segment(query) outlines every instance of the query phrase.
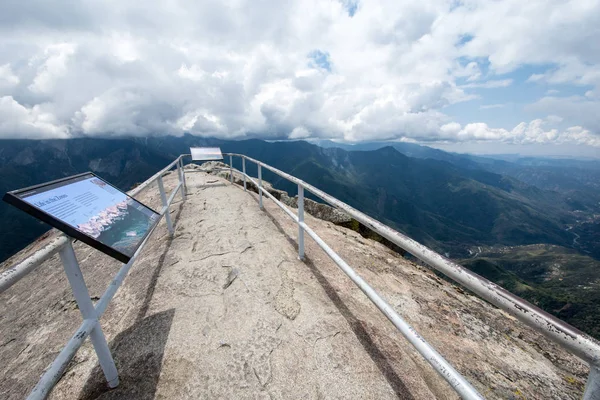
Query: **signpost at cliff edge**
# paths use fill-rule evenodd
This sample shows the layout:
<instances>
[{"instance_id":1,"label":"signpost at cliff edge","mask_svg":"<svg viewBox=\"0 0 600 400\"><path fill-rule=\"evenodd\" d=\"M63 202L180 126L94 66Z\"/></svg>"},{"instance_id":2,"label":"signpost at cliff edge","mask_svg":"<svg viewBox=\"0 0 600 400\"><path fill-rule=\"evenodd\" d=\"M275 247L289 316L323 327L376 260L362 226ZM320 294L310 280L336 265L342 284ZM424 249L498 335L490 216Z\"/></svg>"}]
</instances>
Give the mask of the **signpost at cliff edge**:
<instances>
[{"instance_id":1,"label":"signpost at cliff edge","mask_svg":"<svg viewBox=\"0 0 600 400\"><path fill-rule=\"evenodd\" d=\"M127 264L121 270L129 265L137 251L160 220L161 215L90 172L6 193L3 200L60 230L72 238L77 239ZM62 247L59 254L67 277L84 322L83 326L89 325L89 328L80 328L80 335L89 335L109 387L113 388L119 385L118 372L99 321L101 314L102 303L110 288L94 306L70 240L66 246ZM36 392L37 386L33 390L41 398L47 395L42 388ZM112 287L119 287L113 282ZM64 348L59 357L65 352Z\"/></svg>"},{"instance_id":2,"label":"signpost at cliff edge","mask_svg":"<svg viewBox=\"0 0 600 400\"><path fill-rule=\"evenodd\" d=\"M62 231L69 236L79 240L125 263L129 261L160 218L158 213L90 172L6 193L3 200L48 224Z\"/></svg>"}]
</instances>

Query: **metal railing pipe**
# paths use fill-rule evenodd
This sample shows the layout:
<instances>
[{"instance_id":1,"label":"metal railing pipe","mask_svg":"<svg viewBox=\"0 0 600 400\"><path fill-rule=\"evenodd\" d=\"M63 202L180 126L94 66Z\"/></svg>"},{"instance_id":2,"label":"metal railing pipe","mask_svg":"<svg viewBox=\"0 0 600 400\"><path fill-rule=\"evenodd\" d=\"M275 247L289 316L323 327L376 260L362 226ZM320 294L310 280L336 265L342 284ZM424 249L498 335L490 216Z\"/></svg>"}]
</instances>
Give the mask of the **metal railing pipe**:
<instances>
[{"instance_id":1,"label":"metal railing pipe","mask_svg":"<svg viewBox=\"0 0 600 400\"><path fill-rule=\"evenodd\" d=\"M69 238L62 234L59 234L41 249L37 251L19 263L0 273L0 293L5 291L25 276L37 268L37 267L60 251L69 242Z\"/></svg>"},{"instance_id":2,"label":"metal railing pipe","mask_svg":"<svg viewBox=\"0 0 600 400\"><path fill-rule=\"evenodd\" d=\"M63 375L70 361L94 328L98 322L94 319L86 319L82 324L42 376L27 398L27 400L44 400L58 381Z\"/></svg>"},{"instance_id":3,"label":"metal railing pipe","mask_svg":"<svg viewBox=\"0 0 600 400\"><path fill-rule=\"evenodd\" d=\"M297 207L298 223L298 256L300 260L304 259L305 252L304 247L304 230L303 226L304 218L304 188L300 185L298 185L298 197L297 201L298 209Z\"/></svg>"},{"instance_id":4,"label":"metal railing pipe","mask_svg":"<svg viewBox=\"0 0 600 400\"><path fill-rule=\"evenodd\" d=\"M223 153L230 156L229 174L233 183L233 156L242 157L244 184L247 178L257 187L262 200L263 194L272 200L314 240L355 283L359 285L344 268L352 269L296 215L262 186L262 167L298 185L300 198L300 188L305 189L331 205L345 212L359 222L397 245L491 303L513 315L526 324L534 328L575 355L590 363L590 372L584 395L584 400L600 400L600 342L480 276L470 271L400 233L307 183L295 177L259 161L243 155L231 153ZM70 360L86 338L94 329L97 320L86 318L79 329L44 374L31 394L32 398L44 398L62 375ZM0 274L0 294L65 247L70 239L63 235L58 235L40 250ZM471 395L468 382L455 381L453 377L454 370L447 368L446 364L437 361L436 355L443 358L430 346L407 324L398 316L404 324L395 322L394 311L383 299L381 304L369 297L373 302L416 348L420 342L427 344L422 350L434 358L427 360L454 388L456 384L464 389L467 397ZM150 232L129 262L123 265L94 308L98 319L102 316L138 255L153 232ZM134 198L175 165L179 168L179 183L167 201L167 206L162 208L161 217L169 212L169 206L180 188L185 186L182 155L134 189L127 193ZM259 184L245 173L245 159L257 164L259 173ZM360 289L369 296L367 287ZM431 348L434 353L428 353L427 347ZM339 257L337 262L333 255Z\"/></svg>"},{"instance_id":5,"label":"metal railing pipe","mask_svg":"<svg viewBox=\"0 0 600 400\"><path fill-rule=\"evenodd\" d=\"M115 388L119 383L118 372L106 340L101 327L98 321L98 316L95 308L92 302L71 242L61 249L60 256L64 269L80 312L84 320L96 319L96 324L90 334L90 338L96 353L98 357L98 361L107 381L109 388Z\"/></svg>"},{"instance_id":6,"label":"metal railing pipe","mask_svg":"<svg viewBox=\"0 0 600 400\"><path fill-rule=\"evenodd\" d=\"M171 205L178 191L184 184L181 181L175 188L172 192L168 200L167 201L167 208Z\"/></svg>"},{"instance_id":7,"label":"metal railing pipe","mask_svg":"<svg viewBox=\"0 0 600 400\"><path fill-rule=\"evenodd\" d=\"M184 190L187 196L187 187L185 173L185 166L183 161L183 157L184 156L180 157L181 167L181 178L182 178L181 182L183 186Z\"/></svg>"},{"instance_id":8,"label":"metal railing pipe","mask_svg":"<svg viewBox=\"0 0 600 400\"><path fill-rule=\"evenodd\" d=\"M180 155L172 162L164 168L155 174L135 188L127 193L132 197L134 197L146 189L160 176L162 176L178 163L181 157Z\"/></svg>"},{"instance_id":9,"label":"metal railing pipe","mask_svg":"<svg viewBox=\"0 0 600 400\"><path fill-rule=\"evenodd\" d=\"M0 294L36 268L55 254L59 252L69 282L84 320L80 327L48 368L29 395L28 399L45 399L54 386L64 373L70 361L88 336L90 336L103 371L110 387L118 386L118 374L99 321L135 261L159 223L157 223L148 234L128 263L124 264L115 276L95 306L91 303L88 290L71 244L71 239L63 234L58 235L42 248L21 262L8 269L0 274ZM159 188L163 205L159 220L164 216L170 218L169 207L178 191L182 188L182 197L185 201L185 174L183 167L182 155L134 189L128 192L131 197L135 196L150 186L154 181L158 181ZM178 167L179 182L168 199L166 201L162 176L175 165Z\"/></svg>"},{"instance_id":10,"label":"metal railing pipe","mask_svg":"<svg viewBox=\"0 0 600 400\"><path fill-rule=\"evenodd\" d=\"M553 316L488 280L476 274L404 235L307 183L293 176L252 158L242 155L230 153L237 156L243 157L294 183L301 185L307 190L331 205L345 212L359 222L405 250L437 270L496 306L514 316L522 322L538 331L542 334L592 365L600 366L600 342L565 322Z\"/></svg>"},{"instance_id":11,"label":"metal railing pipe","mask_svg":"<svg viewBox=\"0 0 600 400\"><path fill-rule=\"evenodd\" d=\"M260 165L258 165L258 174L259 186L258 184L259 190L259 207L262 211L263 207L264 209L263 204L262 183L262 170Z\"/></svg>"},{"instance_id":12,"label":"metal railing pipe","mask_svg":"<svg viewBox=\"0 0 600 400\"><path fill-rule=\"evenodd\" d=\"M299 222L304 230L326 253L338 266L361 290L415 348L425 359L450 385L463 399L483 399L476 389L437 352L416 330L400 317L398 313L359 275L334 251L304 222Z\"/></svg>"},{"instance_id":13,"label":"metal railing pipe","mask_svg":"<svg viewBox=\"0 0 600 400\"><path fill-rule=\"evenodd\" d=\"M298 218L296 214L295 214L290 210L280 201L270 193L266 190L263 188L258 189L261 190L264 194L266 196L276 203L285 213L297 223L298 223ZM247 178L257 187L259 186L256 183L252 178L248 176Z\"/></svg>"},{"instance_id":14,"label":"metal railing pipe","mask_svg":"<svg viewBox=\"0 0 600 400\"><path fill-rule=\"evenodd\" d=\"M157 177L157 182L159 190L161 200L163 208L164 208L168 209L166 213L164 213L168 230L170 235L172 236L174 232L173 229L172 222L170 217L170 213L168 211L169 203L168 203L166 195L162 178L162 176Z\"/></svg>"},{"instance_id":15,"label":"metal railing pipe","mask_svg":"<svg viewBox=\"0 0 600 400\"><path fill-rule=\"evenodd\" d=\"M242 165L243 177L243 181L244 191L247 191L246 173L246 169L245 158L242 158Z\"/></svg>"},{"instance_id":16,"label":"metal railing pipe","mask_svg":"<svg viewBox=\"0 0 600 400\"><path fill-rule=\"evenodd\" d=\"M463 399L483 400L483 398L471 384L442 357L418 332L402 319L398 313L332 249L303 221L303 215L299 207L297 216L282 203L265 190L265 194L269 197L297 223L302 232L306 232L326 253L392 323L426 360L451 386ZM244 173L245 177L257 187L263 191L252 178ZM299 197L303 192L299 190Z\"/></svg>"},{"instance_id":17,"label":"metal railing pipe","mask_svg":"<svg viewBox=\"0 0 600 400\"><path fill-rule=\"evenodd\" d=\"M184 200L185 202L186 194L185 185L183 185L184 180L183 173L184 175L183 168L183 159L180 155L177 165L177 169L178 177L180 183L179 187L181 188L181 194L182 200Z\"/></svg>"}]
</instances>

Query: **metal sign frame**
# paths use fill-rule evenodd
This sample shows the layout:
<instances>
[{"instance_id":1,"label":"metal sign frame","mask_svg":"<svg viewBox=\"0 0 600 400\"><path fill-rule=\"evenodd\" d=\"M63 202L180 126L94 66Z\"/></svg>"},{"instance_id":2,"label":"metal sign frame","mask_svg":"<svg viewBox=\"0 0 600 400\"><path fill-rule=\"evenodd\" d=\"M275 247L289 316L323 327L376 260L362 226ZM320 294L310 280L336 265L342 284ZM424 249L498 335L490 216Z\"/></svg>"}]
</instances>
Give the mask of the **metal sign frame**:
<instances>
[{"instance_id":1,"label":"metal sign frame","mask_svg":"<svg viewBox=\"0 0 600 400\"><path fill-rule=\"evenodd\" d=\"M105 180L99 177L91 171L36 185L8 192L4 195L3 200L42 221L63 232L73 238L79 240L100 251L122 262L127 263L156 225L160 219L160 214L151 208L130 196ZM96 178L118 191L127 198L149 210L155 215L154 221L145 233L143 237L141 237L131 255L126 254L73 227L39 208L30 204L23 199L25 193L45 187L79 179L85 177Z\"/></svg>"},{"instance_id":2,"label":"metal sign frame","mask_svg":"<svg viewBox=\"0 0 600 400\"><path fill-rule=\"evenodd\" d=\"M190 147L190 150L192 161L208 161L223 160L223 155L220 147ZM198 154L202 152L204 154Z\"/></svg>"}]
</instances>

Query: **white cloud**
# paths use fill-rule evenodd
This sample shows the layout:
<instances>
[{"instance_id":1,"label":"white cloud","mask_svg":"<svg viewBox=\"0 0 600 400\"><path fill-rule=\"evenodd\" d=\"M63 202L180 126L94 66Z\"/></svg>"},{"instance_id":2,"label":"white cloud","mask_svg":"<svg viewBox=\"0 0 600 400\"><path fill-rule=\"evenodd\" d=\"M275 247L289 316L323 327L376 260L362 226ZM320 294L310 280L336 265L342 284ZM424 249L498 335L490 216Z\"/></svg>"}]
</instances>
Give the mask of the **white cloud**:
<instances>
[{"instance_id":1,"label":"white cloud","mask_svg":"<svg viewBox=\"0 0 600 400\"><path fill-rule=\"evenodd\" d=\"M491 127L475 119L461 127L445 111L451 105L482 97L488 104L479 108L500 108L487 89L514 87L518 84L503 74L525 65L548 65L552 68L529 79L543 82L592 86L585 98L564 99L590 110L597 102L600 85L600 4L585 0L566 3L558 0L507 0L502 2L429 0L414 2L375 0L371 2L309 0L294 2L240 0L235 2L158 0L150 6L130 0L91 1L75 5L64 0L57 0L50 6L38 0L34 6L0 1L0 15L11 15L11 19L0 19L0 90L5 118L0 124L2 137L40 137L74 135L151 135L191 133L231 138L255 135L267 138L329 137L350 140L383 139L462 141L544 142L566 140L594 145L593 135L600 132L597 118L577 111L575 105L560 111L558 100L546 97L530 107L539 113L560 116L564 121L545 119L543 133L533 121L508 131L507 126Z\"/></svg>"},{"instance_id":2,"label":"white cloud","mask_svg":"<svg viewBox=\"0 0 600 400\"><path fill-rule=\"evenodd\" d=\"M590 99L599 98L600 98L600 87L598 88L595 89L597 90L590 90L585 92L585 96Z\"/></svg>"},{"instance_id":3,"label":"white cloud","mask_svg":"<svg viewBox=\"0 0 600 400\"><path fill-rule=\"evenodd\" d=\"M10 64L0 65L0 96L3 90L7 90L17 85L20 81L19 77L14 74L11 68Z\"/></svg>"},{"instance_id":4,"label":"white cloud","mask_svg":"<svg viewBox=\"0 0 600 400\"><path fill-rule=\"evenodd\" d=\"M507 87L511 85L514 81L511 79L505 79L501 80L490 80L485 82L477 83L471 83L463 85L461 86L464 88L482 88L487 89Z\"/></svg>"},{"instance_id":5,"label":"white cloud","mask_svg":"<svg viewBox=\"0 0 600 400\"><path fill-rule=\"evenodd\" d=\"M600 86L600 71L598 68L598 60L595 65L590 65L583 59L581 60L573 60L559 67L540 74L532 74L528 79L529 82L543 82L551 84L575 84L584 86L589 85L597 87Z\"/></svg>"},{"instance_id":6,"label":"white cloud","mask_svg":"<svg viewBox=\"0 0 600 400\"><path fill-rule=\"evenodd\" d=\"M597 111L600 110L600 99L588 96L579 96L557 97L547 96L526 107L527 110L548 115L552 115L560 117L563 121L577 121L581 125L600 136L600 113Z\"/></svg>"},{"instance_id":7,"label":"white cloud","mask_svg":"<svg viewBox=\"0 0 600 400\"><path fill-rule=\"evenodd\" d=\"M480 67L478 63L473 61L467 63L464 67L459 64L455 69L453 75L456 77L461 77L465 78L469 82L473 82L479 80L483 75Z\"/></svg>"},{"instance_id":8,"label":"white cloud","mask_svg":"<svg viewBox=\"0 0 600 400\"><path fill-rule=\"evenodd\" d=\"M181 78L186 79L193 81L198 82L205 78L206 74L202 69L195 65L188 67L185 63L176 71Z\"/></svg>"},{"instance_id":9,"label":"white cloud","mask_svg":"<svg viewBox=\"0 0 600 400\"><path fill-rule=\"evenodd\" d=\"M495 1L472 0L464 2L465 6L459 8L447 18L440 22L442 33L451 33L458 29L464 33L472 35L472 39L462 46L460 53L467 56L488 58L492 70L498 72L508 72L523 64L533 64L537 65L554 64L557 72L568 70L586 63L590 71L596 70L600 59L600 45L597 28L600 22L600 2L584 0L566 2L559 0L529 1L525 3L517 0Z\"/></svg>"},{"instance_id":10,"label":"white cloud","mask_svg":"<svg viewBox=\"0 0 600 400\"><path fill-rule=\"evenodd\" d=\"M457 131L457 136L463 140L484 141L496 141L504 143L517 144L551 144L574 143L597 147L600 147L600 136L592 134L591 132L579 126L570 127L563 130L548 127L556 120L555 116L547 119L537 119L528 123L522 122L516 126L511 130L491 128L484 123L474 123L468 124L461 129Z\"/></svg>"},{"instance_id":11,"label":"white cloud","mask_svg":"<svg viewBox=\"0 0 600 400\"><path fill-rule=\"evenodd\" d=\"M22 105L16 101L10 96L4 96L0 98L0 138L20 137L22 136L34 138L64 138L68 137L67 127L59 125L52 114L47 111L47 105L36 105L30 108Z\"/></svg>"},{"instance_id":12,"label":"white cloud","mask_svg":"<svg viewBox=\"0 0 600 400\"><path fill-rule=\"evenodd\" d=\"M505 106L505 104L489 104L485 105L482 105L478 108L483 109L491 109L504 108Z\"/></svg>"},{"instance_id":13,"label":"white cloud","mask_svg":"<svg viewBox=\"0 0 600 400\"><path fill-rule=\"evenodd\" d=\"M441 131L443 136L451 137L455 137L461 130L461 126L459 123L455 122L451 122L443 125L440 127L440 131Z\"/></svg>"},{"instance_id":14,"label":"white cloud","mask_svg":"<svg viewBox=\"0 0 600 400\"><path fill-rule=\"evenodd\" d=\"M290 139L302 139L309 138L311 135L309 131L306 128L302 127L296 127L291 133L289 136Z\"/></svg>"},{"instance_id":15,"label":"white cloud","mask_svg":"<svg viewBox=\"0 0 600 400\"><path fill-rule=\"evenodd\" d=\"M74 54L75 50L75 45L68 43L52 44L45 48L43 57L45 58L42 64L38 67L37 74L29 87L32 92L46 94L51 94L58 80L67 73L67 63L70 56Z\"/></svg>"},{"instance_id":16,"label":"white cloud","mask_svg":"<svg viewBox=\"0 0 600 400\"><path fill-rule=\"evenodd\" d=\"M95 97L76 112L72 120L72 126L87 135L130 135L139 136L154 135L159 132L163 134L175 134L179 133L173 126L176 119L179 115L179 110L176 109L177 104L171 104L165 99L160 98L160 94L135 89L129 90L112 89L99 96Z\"/></svg>"}]
</instances>

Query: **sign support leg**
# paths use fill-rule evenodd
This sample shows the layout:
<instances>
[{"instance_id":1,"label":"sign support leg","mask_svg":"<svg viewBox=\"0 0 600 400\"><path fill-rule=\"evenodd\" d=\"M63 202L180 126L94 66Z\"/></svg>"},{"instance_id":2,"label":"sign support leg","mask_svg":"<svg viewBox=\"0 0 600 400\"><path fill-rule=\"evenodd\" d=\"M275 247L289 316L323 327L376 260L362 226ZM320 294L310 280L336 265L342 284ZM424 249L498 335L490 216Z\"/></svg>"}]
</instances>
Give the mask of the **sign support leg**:
<instances>
[{"instance_id":1,"label":"sign support leg","mask_svg":"<svg viewBox=\"0 0 600 400\"><path fill-rule=\"evenodd\" d=\"M233 183L233 170L232 163L233 165L232 159L232 155L229 156L230 160L230 182Z\"/></svg>"},{"instance_id":2,"label":"sign support leg","mask_svg":"<svg viewBox=\"0 0 600 400\"><path fill-rule=\"evenodd\" d=\"M246 174L246 168L245 157L242 158L243 175L244 191L247 191Z\"/></svg>"},{"instance_id":3,"label":"sign support leg","mask_svg":"<svg viewBox=\"0 0 600 400\"><path fill-rule=\"evenodd\" d=\"M258 171L259 187L259 207L262 211L263 208L263 204L262 187L262 173L261 166L259 163L258 167Z\"/></svg>"},{"instance_id":4,"label":"sign support leg","mask_svg":"<svg viewBox=\"0 0 600 400\"><path fill-rule=\"evenodd\" d=\"M304 229L300 223L304 221L304 188L298 184L298 222L299 220L298 227L298 251L300 260L304 260L305 253L304 252Z\"/></svg>"},{"instance_id":5,"label":"sign support leg","mask_svg":"<svg viewBox=\"0 0 600 400\"><path fill-rule=\"evenodd\" d=\"M162 177L161 175L159 178L158 176L157 183L159 188L161 200L162 203L168 230L171 236L172 236L174 232L167 200Z\"/></svg>"},{"instance_id":6,"label":"sign support leg","mask_svg":"<svg viewBox=\"0 0 600 400\"><path fill-rule=\"evenodd\" d=\"M114 388L118 386L119 382L118 373L105 337L98 320L96 311L90 297L88 289L86 285L72 246L71 241L61 249L59 254L66 274L80 311L85 320L95 320L95 326L90 334L90 338L93 345L103 372L110 388Z\"/></svg>"}]
</instances>

